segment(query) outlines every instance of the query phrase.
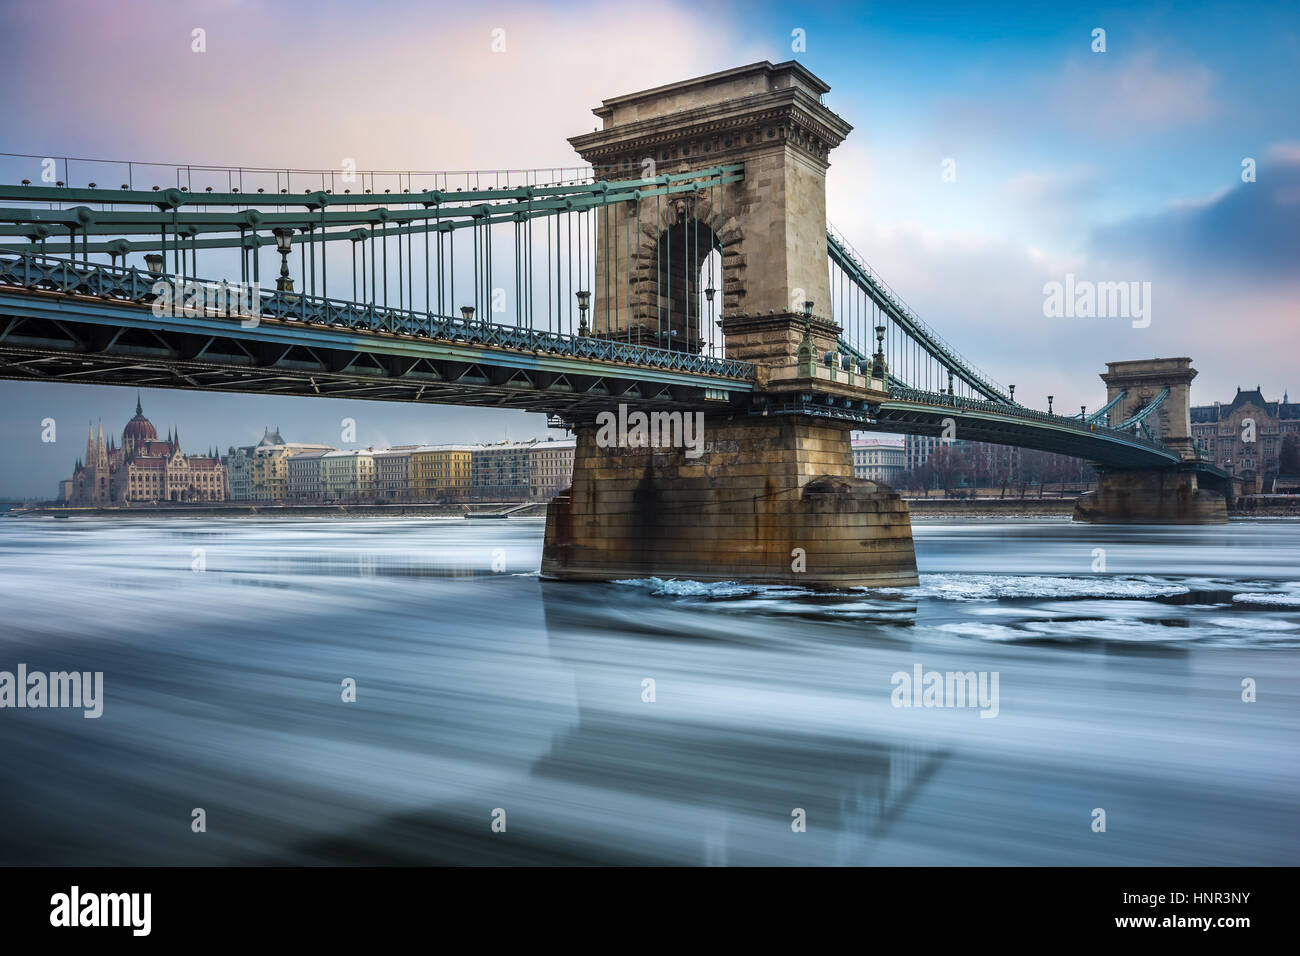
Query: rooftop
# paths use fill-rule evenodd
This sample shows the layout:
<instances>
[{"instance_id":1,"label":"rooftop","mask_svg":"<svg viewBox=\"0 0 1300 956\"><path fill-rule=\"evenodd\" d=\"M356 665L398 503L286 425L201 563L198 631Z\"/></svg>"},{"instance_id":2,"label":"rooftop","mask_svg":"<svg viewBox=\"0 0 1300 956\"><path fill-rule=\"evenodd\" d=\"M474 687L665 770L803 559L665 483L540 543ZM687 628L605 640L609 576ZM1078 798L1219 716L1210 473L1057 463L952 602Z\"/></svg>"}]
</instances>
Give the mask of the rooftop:
<instances>
[{"instance_id":1,"label":"rooftop","mask_svg":"<svg viewBox=\"0 0 1300 956\"><path fill-rule=\"evenodd\" d=\"M1254 390L1244 390L1238 386L1237 392L1231 402L1192 406L1190 410L1191 421L1200 424L1220 421L1227 418L1244 405L1252 405L1280 419L1300 419L1300 403L1289 403L1289 394L1285 392L1281 401L1269 401L1264 398L1261 386L1257 385Z\"/></svg>"}]
</instances>

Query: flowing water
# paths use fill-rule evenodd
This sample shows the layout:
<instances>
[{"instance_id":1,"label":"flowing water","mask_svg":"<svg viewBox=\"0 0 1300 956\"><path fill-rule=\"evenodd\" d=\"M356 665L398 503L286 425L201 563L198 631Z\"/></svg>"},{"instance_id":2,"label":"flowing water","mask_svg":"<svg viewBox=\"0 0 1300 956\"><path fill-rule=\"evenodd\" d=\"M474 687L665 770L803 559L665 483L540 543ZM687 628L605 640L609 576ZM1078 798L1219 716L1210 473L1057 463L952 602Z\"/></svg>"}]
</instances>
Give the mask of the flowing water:
<instances>
[{"instance_id":1,"label":"flowing water","mask_svg":"<svg viewBox=\"0 0 1300 956\"><path fill-rule=\"evenodd\" d=\"M1256 521L1213 527L1090 527L1053 519L914 521L920 587L849 594L657 580L573 585L539 579L542 522L411 519L6 519L0 520L0 671L103 671L102 717L84 718L82 709L0 709L0 862L33 864L400 863L959 864L1300 864L1300 523ZM954 698L946 674L972 674L985 697ZM928 672L939 672L938 704L925 707ZM344 702L344 680L355 680L355 701ZM196 808L204 810L205 833L192 828Z\"/></svg>"}]
</instances>

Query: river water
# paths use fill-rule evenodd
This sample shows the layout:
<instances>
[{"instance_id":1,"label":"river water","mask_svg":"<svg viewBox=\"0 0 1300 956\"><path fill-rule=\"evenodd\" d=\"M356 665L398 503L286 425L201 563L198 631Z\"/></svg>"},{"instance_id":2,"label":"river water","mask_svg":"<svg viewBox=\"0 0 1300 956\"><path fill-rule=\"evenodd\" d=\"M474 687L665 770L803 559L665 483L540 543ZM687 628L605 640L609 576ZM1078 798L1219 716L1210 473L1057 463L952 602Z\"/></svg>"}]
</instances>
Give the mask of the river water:
<instances>
[{"instance_id":1,"label":"river water","mask_svg":"<svg viewBox=\"0 0 1300 956\"><path fill-rule=\"evenodd\" d=\"M0 671L103 671L103 716L87 720L80 709L0 709L0 862L12 864L415 863L934 864L1300 864L1300 522L1254 521L1211 527L1095 527L1054 520L914 520L920 588L842 594L659 581L574 585L538 579L542 522L415 519L9 519L0 520ZM948 672L983 678L986 697L960 700L943 683ZM938 707L901 683L918 672L939 671ZM203 809L206 832L193 832L194 810ZM343 701L344 680L355 680L355 701Z\"/></svg>"}]
</instances>

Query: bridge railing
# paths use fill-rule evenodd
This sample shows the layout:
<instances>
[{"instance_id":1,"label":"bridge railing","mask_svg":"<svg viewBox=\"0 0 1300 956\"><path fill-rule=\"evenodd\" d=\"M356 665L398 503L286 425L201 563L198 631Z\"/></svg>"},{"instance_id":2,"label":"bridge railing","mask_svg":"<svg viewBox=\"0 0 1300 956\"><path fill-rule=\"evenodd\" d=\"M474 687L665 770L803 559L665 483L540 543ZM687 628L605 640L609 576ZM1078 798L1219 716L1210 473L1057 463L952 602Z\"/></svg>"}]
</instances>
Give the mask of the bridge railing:
<instances>
[{"instance_id":1,"label":"bridge railing","mask_svg":"<svg viewBox=\"0 0 1300 956\"><path fill-rule=\"evenodd\" d=\"M282 291L259 292L232 300L225 293L238 284L63 259L16 251L0 254L0 285L147 305L167 315L230 319L245 324L264 317L321 328L424 338L642 366L658 369L745 380L756 377L751 363L588 336L526 328L486 321Z\"/></svg>"},{"instance_id":2,"label":"bridge railing","mask_svg":"<svg viewBox=\"0 0 1300 956\"><path fill-rule=\"evenodd\" d=\"M1019 405L1012 406L1002 403L903 387L892 387L890 391L891 399L952 408L991 412L1003 417L1041 421L1082 434L1093 434L1106 435L1161 451L1169 451L1164 444L1129 430L1122 430L1099 424L1082 422L1077 418L1057 415Z\"/></svg>"}]
</instances>

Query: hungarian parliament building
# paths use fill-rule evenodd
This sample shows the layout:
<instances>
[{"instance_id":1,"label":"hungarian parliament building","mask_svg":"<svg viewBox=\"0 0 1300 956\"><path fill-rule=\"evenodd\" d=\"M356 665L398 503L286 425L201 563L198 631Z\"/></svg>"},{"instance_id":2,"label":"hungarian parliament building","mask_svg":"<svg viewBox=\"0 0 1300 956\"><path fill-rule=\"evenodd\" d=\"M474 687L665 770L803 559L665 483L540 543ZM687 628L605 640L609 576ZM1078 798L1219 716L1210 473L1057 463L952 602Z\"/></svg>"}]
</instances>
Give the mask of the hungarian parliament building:
<instances>
[{"instance_id":1,"label":"hungarian parliament building","mask_svg":"<svg viewBox=\"0 0 1300 956\"><path fill-rule=\"evenodd\" d=\"M97 435L93 424L88 435L85 457L77 462L72 477L62 482L60 498L70 504L106 506L167 501L180 502L208 502L225 500L227 488L225 469L215 449L205 455L183 455L177 431L173 428L166 439L160 439L153 424L143 415L141 404L137 401L136 415L125 425L120 445L110 436L106 442L101 422Z\"/></svg>"}]
</instances>

